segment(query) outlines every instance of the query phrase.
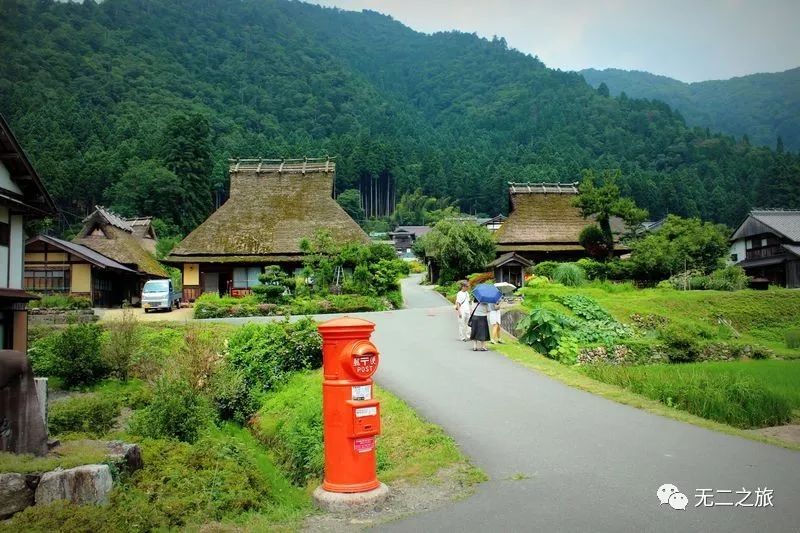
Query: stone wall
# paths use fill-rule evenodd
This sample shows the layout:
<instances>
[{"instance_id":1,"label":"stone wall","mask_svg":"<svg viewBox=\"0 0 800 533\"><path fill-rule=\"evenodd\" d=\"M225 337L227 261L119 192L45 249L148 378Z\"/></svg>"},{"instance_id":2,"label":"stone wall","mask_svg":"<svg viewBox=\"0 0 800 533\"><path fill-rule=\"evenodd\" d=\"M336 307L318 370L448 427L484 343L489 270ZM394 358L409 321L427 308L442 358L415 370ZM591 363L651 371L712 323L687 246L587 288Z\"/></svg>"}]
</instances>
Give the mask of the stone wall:
<instances>
[{"instance_id":1,"label":"stone wall","mask_svg":"<svg viewBox=\"0 0 800 533\"><path fill-rule=\"evenodd\" d=\"M65 310L53 309L42 309L37 308L28 310L28 315L29 325L58 325L80 323L88 323L97 321L99 318L92 309Z\"/></svg>"}]
</instances>

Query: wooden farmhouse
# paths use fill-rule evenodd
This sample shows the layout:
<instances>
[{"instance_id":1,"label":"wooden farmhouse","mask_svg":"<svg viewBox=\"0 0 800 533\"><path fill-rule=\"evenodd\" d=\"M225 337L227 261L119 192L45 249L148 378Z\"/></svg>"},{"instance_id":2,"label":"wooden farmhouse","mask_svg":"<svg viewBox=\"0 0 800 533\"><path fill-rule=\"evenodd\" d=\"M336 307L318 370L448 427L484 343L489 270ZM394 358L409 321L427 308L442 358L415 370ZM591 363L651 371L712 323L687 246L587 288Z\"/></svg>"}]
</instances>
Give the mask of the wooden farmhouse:
<instances>
[{"instance_id":1,"label":"wooden farmhouse","mask_svg":"<svg viewBox=\"0 0 800 533\"><path fill-rule=\"evenodd\" d=\"M24 222L55 215L56 208L40 179L4 118L0 114L0 349L12 349L24 353L27 349L27 302L36 297L24 291Z\"/></svg>"},{"instance_id":2,"label":"wooden farmhouse","mask_svg":"<svg viewBox=\"0 0 800 533\"><path fill-rule=\"evenodd\" d=\"M192 301L205 292L238 296L247 294L259 283L258 277L266 265L278 265L288 272L294 272L301 268L304 256L301 246L302 239L313 237L318 230L327 230L337 244L352 241L368 242L369 238L359 226L334 200L335 163L329 159L274 160L253 159L237 159L230 162L230 199L174 248L165 261L183 269L183 300Z\"/></svg>"},{"instance_id":3,"label":"wooden farmhouse","mask_svg":"<svg viewBox=\"0 0 800 533\"><path fill-rule=\"evenodd\" d=\"M83 227L72 243L46 235L39 235L27 241L25 248L25 289L46 294L60 293L91 298L93 306L104 307L118 306L125 302L135 304L139 301L142 287L147 280L170 277L165 269L154 257L156 237L149 218L125 219L102 207L96 206L95 211L85 219Z\"/></svg>"},{"instance_id":4,"label":"wooden farmhouse","mask_svg":"<svg viewBox=\"0 0 800 533\"><path fill-rule=\"evenodd\" d=\"M591 218L584 218L573 202L579 192L576 183L561 184L555 183L509 183L510 212L508 217L494 234L497 245L497 253L501 256L512 252L518 256L534 263L550 260L561 261L573 261L587 256L587 252L579 242L579 235L583 229L594 222ZM624 227L619 219L611 219L612 230L619 234ZM621 253L628 250L621 246L614 250Z\"/></svg>"},{"instance_id":5,"label":"wooden farmhouse","mask_svg":"<svg viewBox=\"0 0 800 533\"><path fill-rule=\"evenodd\" d=\"M431 226L397 226L394 231L389 233L389 235L392 239L392 243L395 249L398 254L405 254L410 252L413 245L417 239L423 236L432 230Z\"/></svg>"},{"instance_id":6,"label":"wooden farmhouse","mask_svg":"<svg viewBox=\"0 0 800 533\"><path fill-rule=\"evenodd\" d=\"M767 280L773 284L789 288L800 288L800 211L778 210L753 210L736 230L731 238L731 262L742 267L749 276Z\"/></svg>"}]
</instances>

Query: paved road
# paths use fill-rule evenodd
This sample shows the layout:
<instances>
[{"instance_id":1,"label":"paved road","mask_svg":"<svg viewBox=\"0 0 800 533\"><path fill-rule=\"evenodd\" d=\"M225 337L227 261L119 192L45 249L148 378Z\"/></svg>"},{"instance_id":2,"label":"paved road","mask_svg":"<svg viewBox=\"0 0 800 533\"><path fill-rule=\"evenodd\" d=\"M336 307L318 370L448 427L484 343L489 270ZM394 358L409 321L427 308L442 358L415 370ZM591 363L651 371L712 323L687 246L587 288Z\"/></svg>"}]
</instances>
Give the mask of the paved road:
<instances>
[{"instance_id":1,"label":"paved road","mask_svg":"<svg viewBox=\"0 0 800 533\"><path fill-rule=\"evenodd\" d=\"M440 509L381 526L389 531L758 531L800 531L800 453L718 433L651 414L574 389L514 363L493 352L474 352L458 340L455 313L441 297L421 287L414 278L403 281L408 310L363 315L377 323L375 340L383 355L376 380L403 398L429 420L442 426L490 477L472 497ZM697 489L751 490L772 488L774 507L695 507ZM686 511L677 511L658 503L655 490L664 483L676 484L690 499ZM715 500L731 502L743 498L734 494L718 494ZM754 494L746 503L755 502Z\"/></svg>"}]
</instances>

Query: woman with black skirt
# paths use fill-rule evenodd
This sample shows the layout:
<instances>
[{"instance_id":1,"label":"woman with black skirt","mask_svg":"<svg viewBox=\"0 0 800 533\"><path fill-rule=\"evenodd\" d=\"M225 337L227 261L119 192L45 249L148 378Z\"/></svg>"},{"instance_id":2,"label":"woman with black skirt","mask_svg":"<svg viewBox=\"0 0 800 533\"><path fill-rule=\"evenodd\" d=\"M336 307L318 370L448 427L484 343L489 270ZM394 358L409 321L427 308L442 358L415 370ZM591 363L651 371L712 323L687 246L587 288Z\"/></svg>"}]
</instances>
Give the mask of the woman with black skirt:
<instances>
[{"instance_id":1,"label":"woman with black skirt","mask_svg":"<svg viewBox=\"0 0 800 533\"><path fill-rule=\"evenodd\" d=\"M488 321L489 307L488 303L476 303L476 306L472 313L471 328L471 334L470 338L473 342L473 351L487 351L486 344L490 337Z\"/></svg>"}]
</instances>

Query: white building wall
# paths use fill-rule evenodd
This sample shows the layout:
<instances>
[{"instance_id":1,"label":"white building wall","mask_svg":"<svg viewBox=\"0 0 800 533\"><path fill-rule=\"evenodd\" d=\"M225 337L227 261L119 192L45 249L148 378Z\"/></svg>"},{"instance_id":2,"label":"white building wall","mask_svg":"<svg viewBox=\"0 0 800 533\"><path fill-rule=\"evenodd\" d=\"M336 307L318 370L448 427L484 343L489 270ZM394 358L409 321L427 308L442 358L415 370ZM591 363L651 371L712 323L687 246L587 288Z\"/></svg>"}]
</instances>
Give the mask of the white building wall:
<instances>
[{"instance_id":1,"label":"white building wall","mask_svg":"<svg viewBox=\"0 0 800 533\"><path fill-rule=\"evenodd\" d=\"M10 243L8 275L9 288L18 289L23 289L24 251L25 244L24 240L23 215L10 215Z\"/></svg>"},{"instance_id":2,"label":"white building wall","mask_svg":"<svg viewBox=\"0 0 800 533\"><path fill-rule=\"evenodd\" d=\"M729 256L727 260L727 264L734 264L740 262L744 260L746 256L746 250L745 239L740 239L733 242L730 249ZM733 255L736 255L736 261L731 260Z\"/></svg>"}]
</instances>

